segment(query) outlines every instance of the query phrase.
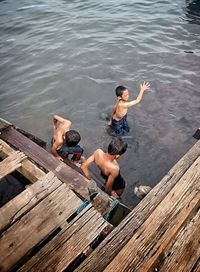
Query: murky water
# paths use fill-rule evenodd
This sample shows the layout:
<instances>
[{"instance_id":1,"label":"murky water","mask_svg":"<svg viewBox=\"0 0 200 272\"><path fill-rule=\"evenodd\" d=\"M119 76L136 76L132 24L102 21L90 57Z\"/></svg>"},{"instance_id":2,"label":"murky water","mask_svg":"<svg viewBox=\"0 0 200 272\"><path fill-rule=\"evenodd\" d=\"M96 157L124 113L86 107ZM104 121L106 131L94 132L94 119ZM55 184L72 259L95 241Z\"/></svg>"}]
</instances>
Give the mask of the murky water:
<instances>
[{"instance_id":1,"label":"murky water","mask_svg":"<svg viewBox=\"0 0 200 272\"><path fill-rule=\"evenodd\" d=\"M123 198L124 202L132 206L139 202L133 194L134 184L155 185L195 142L192 135L199 126L200 98L199 100L200 72L200 6L199 1L167 0L101 0L97 1L87 0L54 0L17 1L5 0L0 3L0 117L5 119L49 142L52 134L51 117L56 113L73 121L73 128L79 130L81 134L86 157L98 147L105 147L111 139L106 130L106 122L100 118L102 112L109 113L116 99L114 90L117 85L123 84L130 89L130 99L137 97L139 83L150 80L152 88L145 95L141 103L128 111L128 118L131 129L130 137L126 139L129 145L128 151L119 162L127 185Z\"/></svg>"}]
</instances>

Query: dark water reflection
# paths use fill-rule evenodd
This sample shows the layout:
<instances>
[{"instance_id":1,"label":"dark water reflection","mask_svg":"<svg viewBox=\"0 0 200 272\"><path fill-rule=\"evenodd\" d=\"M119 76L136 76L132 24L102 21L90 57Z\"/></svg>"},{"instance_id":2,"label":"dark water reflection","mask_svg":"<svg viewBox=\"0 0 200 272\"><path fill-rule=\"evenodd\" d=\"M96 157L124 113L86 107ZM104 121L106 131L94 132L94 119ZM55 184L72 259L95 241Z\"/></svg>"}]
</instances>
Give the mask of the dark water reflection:
<instances>
[{"instance_id":1,"label":"dark water reflection","mask_svg":"<svg viewBox=\"0 0 200 272\"><path fill-rule=\"evenodd\" d=\"M128 205L135 205L138 201L132 194L134 185L139 183L154 186L172 166L196 141L191 136L199 125L200 45L199 10L199 1L169 0L144 1L112 0L88 1L36 0L31 3L24 0L14 1L1 1L0 8L0 54L1 58L0 67L0 116L5 119L49 142L52 133L51 124L51 116L56 113L66 117L72 120L74 129L78 129L82 136L82 141L86 157L98 147L105 147L111 139L106 130L106 122L100 118L102 112L109 112L115 101L114 89L117 85L122 84L130 88L130 97L135 98L138 92L138 86L143 81L150 81L152 88L145 96L141 104L130 110L128 116L131 129L130 137L126 139L129 145L127 153L120 161L123 175L127 182L127 186L123 199Z\"/></svg>"},{"instance_id":2,"label":"dark water reflection","mask_svg":"<svg viewBox=\"0 0 200 272\"><path fill-rule=\"evenodd\" d=\"M185 13L188 18L190 19L189 22L197 24L200 24L200 1L198 0L187 0L186 3Z\"/></svg>"}]
</instances>

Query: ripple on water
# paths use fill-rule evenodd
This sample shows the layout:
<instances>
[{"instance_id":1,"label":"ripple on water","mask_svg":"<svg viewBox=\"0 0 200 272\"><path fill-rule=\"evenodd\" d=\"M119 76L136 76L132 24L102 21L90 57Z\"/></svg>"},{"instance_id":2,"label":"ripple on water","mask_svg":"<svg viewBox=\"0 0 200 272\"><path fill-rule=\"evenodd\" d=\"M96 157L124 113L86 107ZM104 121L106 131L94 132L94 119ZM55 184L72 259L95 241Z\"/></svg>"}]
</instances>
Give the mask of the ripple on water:
<instances>
[{"instance_id":1,"label":"ripple on water","mask_svg":"<svg viewBox=\"0 0 200 272\"><path fill-rule=\"evenodd\" d=\"M129 120L132 138L127 140L129 145L127 153L120 161L123 174L127 182L127 188L124 195L124 201L131 205L135 203L133 196L129 193L133 185L140 181L146 185L155 184L193 143L191 137L199 121L199 89L200 54L199 1L163 0L137 0L65 1L60 0L56 1L38 0L31 4L24 0L18 1L5 1L1 3L0 18L1 22L0 27L1 42L0 47L1 60L0 67L0 109L1 117L15 123L22 128L38 135L45 139L50 139L52 114L56 113L72 120L74 127L80 130L87 156L100 146L105 148L111 137L106 133L106 122L98 117L102 112L109 114L116 100L115 89L117 85L124 85L129 88L131 100L137 97L139 84L144 81L151 81L151 90L145 93L140 104L129 110ZM137 148L133 147L137 141ZM30 124L34 121L34 127Z\"/></svg>"}]
</instances>

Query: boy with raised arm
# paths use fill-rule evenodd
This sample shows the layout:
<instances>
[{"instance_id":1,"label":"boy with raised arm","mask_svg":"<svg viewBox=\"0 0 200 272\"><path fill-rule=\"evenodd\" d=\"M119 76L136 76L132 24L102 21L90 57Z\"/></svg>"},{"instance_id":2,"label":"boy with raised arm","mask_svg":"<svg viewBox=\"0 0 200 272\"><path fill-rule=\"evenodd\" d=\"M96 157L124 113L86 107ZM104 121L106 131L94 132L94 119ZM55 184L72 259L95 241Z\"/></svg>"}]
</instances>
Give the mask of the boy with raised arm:
<instances>
[{"instance_id":1,"label":"boy with raised arm","mask_svg":"<svg viewBox=\"0 0 200 272\"><path fill-rule=\"evenodd\" d=\"M141 100L145 91L149 89L150 85L147 81L147 83L144 82L144 83L140 85L140 91L136 99L131 101L128 101L129 97L129 92L127 88L123 86L118 86L115 91L117 96L118 100L113 109L112 114L112 118L111 123L114 128L116 135L123 135L129 132L129 128L127 120L127 112L129 108L139 103L140 103Z\"/></svg>"},{"instance_id":2,"label":"boy with raised arm","mask_svg":"<svg viewBox=\"0 0 200 272\"><path fill-rule=\"evenodd\" d=\"M108 146L108 148L107 153L100 149L97 149L91 156L82 163L81 168L83 172L88 179L91 179L91 174L89 170L89 165L94 162L101 171L101 175L105 180L106 184L105 185L105 192L112 196L116 198L119 198L122 194L124 190L125 186L125 182L120 173L120 168L117 162L117 161L121 156L121 155L125 153L127 148L127 143L123 142L122 138L117 137L113 139L112 140Z\"/></svg>"},{"instance_id":3,"label":"boy with raised arm","mask_svg":"<svg viewBox=\"0 0 200 272\"><path fill-rule=\"evenodd\" d=\"M65 119L58 115L54 115L53 118L53 127L54 133L52 141L51 153L59 160L63 161L67 158L71 159L73 161L78 161L84 158L82 156L83 150L78 144L81 139L81 138L80 134L76 131L74 130L70 130L71 124L72 124L70 120Z\"/></svg>"}]
</instances>

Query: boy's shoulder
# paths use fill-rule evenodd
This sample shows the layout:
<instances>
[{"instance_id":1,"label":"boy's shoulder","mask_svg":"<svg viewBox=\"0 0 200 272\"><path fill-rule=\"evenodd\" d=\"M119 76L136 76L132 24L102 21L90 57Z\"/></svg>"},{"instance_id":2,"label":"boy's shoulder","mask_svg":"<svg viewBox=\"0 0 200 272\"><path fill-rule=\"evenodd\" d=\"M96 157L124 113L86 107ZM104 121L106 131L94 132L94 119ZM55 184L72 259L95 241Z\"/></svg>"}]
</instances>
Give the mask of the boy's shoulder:
<instances>
[{"instance_id":1,"label":"boy's shoulder","mask_svg":"<svg viewBox=\"0 0 200 272\"><path fill-rule=\"evenodd\" d=\"M117 176L119 174L120 168L118 163L116 162L118 161L113 161L111 165L110 164L110 169L113 174Z\"/></svg>"},{"instance_id":2,"label":"boy's shoulder","mask_svg":"<svg viewBox=\"0 0 200 272\"><path fill-rule=\"evenodd\" d=\"M101 149L99 148L95 150L94 154L99 155L104 153L105 152Z\"/></svg>"},{"instance_id":3,"label":"boy's shoulder","mask_svg":"<svg viewBox=\"0 0 200 272\"><path fill-rule=\"evenodd\" d=\"M120 106L124 106L122 105L126 104L126 101L125 101L121 99L121 100L118 101L118 105Z\"/></svg>"}]
</instances>

